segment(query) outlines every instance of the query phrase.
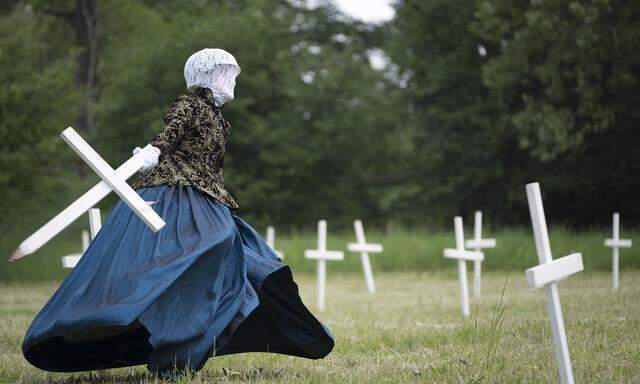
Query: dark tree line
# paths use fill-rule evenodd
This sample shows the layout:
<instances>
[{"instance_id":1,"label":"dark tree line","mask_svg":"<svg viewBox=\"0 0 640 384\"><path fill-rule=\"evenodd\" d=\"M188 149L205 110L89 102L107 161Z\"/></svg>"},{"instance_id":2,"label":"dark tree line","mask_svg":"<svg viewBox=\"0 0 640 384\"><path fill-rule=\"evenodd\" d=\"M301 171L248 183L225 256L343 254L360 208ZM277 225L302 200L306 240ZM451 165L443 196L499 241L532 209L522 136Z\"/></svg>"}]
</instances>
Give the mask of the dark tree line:
<instances>
[{"instance_id":1,"label":"dark tree line","mask_svg":"<svg viewBox=\"0 0 640 384\"><path fill-rule=\"evenodd\" d=\"M640 219L639 191L640 145L639 114L637 93L640 88L640 30L635 21L640 13L638 2L614 1L583 2L561 1L400 1L396 7L397 15L388 28L387 48L393 60L410 79L405 96L416 147L420 149L412 168L415 197L422 207L438 217L469 212L477 207L484 207L501 223L527 222L524 183L537 180L542 183L550 219L576 226L608 225L612 210L624 211L625 221L638 223Z\"/></svg>"},{"instance_id":2,"label":"dark tree line","mask_svg":"<svg viewBox=\"0 0 640 384\"><path fill-rule=\"evenodd\" d=\"M185 89L181 70L188 55L203 47L222 47L236 55L242 68L234 101L223 109L233 128L225 169L227 183L242 207L241 214L259 226L271 223L286 227L310 226L322 216L344 226L357 216L375 224L449 225L451 216L483 209L494 223L517 224L527 222L524 183L540 180L551 220L577 226L607 225L612 210L622 210L625 223L640 222L638 169L640 165L638 92L640 88L639 3L619 1L580 2L562 1L397 1L395 18L382 26L371 26L349 19L327 4L311 10L291 1L187 1L64 0L58 1L0 1L0 177L2 230L28 231L34 224L15 227L17 222L41 222L97 180L58 138L58 133L71 123L115 166L161 129L161 118L170 102ZM388 60L384 69L372 69L370 56L381 51Z\"/></svg>"}]
</instances>

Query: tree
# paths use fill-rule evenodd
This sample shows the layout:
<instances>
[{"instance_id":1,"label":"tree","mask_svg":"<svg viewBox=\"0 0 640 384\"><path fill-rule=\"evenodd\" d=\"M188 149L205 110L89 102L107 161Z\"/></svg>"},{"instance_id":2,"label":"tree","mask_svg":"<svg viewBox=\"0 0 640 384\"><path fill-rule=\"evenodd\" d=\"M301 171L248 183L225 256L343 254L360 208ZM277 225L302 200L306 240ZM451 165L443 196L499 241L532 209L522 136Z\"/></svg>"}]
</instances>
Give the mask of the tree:
<instances>
[{"instance_id":1,"label":"tree","mask_svg":"<svg viewBox=\"0 0 640 384\"><path fill-rule=\"evenodd\" d=\"M399 76L406 84L405 94L407 105L401 116L411 138L410 157L405 189L412 192L406 198L407 206L403 209L421 223L428 216L430 221L436 223L450 222L450 217L461 212L470 212L480 206L495 210L502 203L491 198L500 191L497 181L502 171L502 165L495 160L502 139L495 134L499 123L498 104L483 84L481 68L486 59L479 51L480 40L470 27L474 19L474 2L464 0L427 2L407 0L395 4L396 15L388 27L386 48L393 62L398 66ZM414 216L417 210L421 216Z\"/></svg>"},{"instance_id":2,"label":"tree","mask_svg":"<svg viewBox=\"0 0 640 384\"><path fill-rule=\"evenodd\" d=\"M185 89L182 71L187 56L204 47L222 47L233 53L242 67L236 90L236 100L224 107L223 113L233 126L225 164L226 184L238 199L243 214L257 225L273 223L291 226L313 223L321 216L332 215L345 225L355 215L362 215L382 223L392 207L380 203L390 171L389 143L397 123L392 109L395 92L380 72L372 70L366 54L374 40L369 29L360 24L341 20L331 6L309 9L297 7L286 1L262 1L204 4L194 1L177 7L171 0L150 7L138 2L110 1L102 6L103 28L101 47L99 121L101 132L101 145L115 164L125 158L134 146L141 146L161 129L161 118L170 102ZM196 19L205 19L207 23L196 23ZM154 44L147 43L152 36Z\"/></svg>"},{"instance_id":3,"label":"tree","mask_svg":"<svg viewBox=\"0 0 640 384\"><path fill-rule=\"evenodd\" d=\"M15 9L10 15L0 18L0 81L3 85L0 89L0 175L2 230L15 229L17 220L28 221L29 213L35 213L34 207L41 208L52 204L55 196L70 190L70 181L75 179L68 170L60 168L61 162L51 160L64 158L66 151L57 134L74 118L76 97L73 75L75 68L74 55L60 48L56 41L64 40L65 31L58 29L55 24L44 22L34 13L23 9ZM41 214L37 214L35 219L42 220Z\"/></svg>"},{"instance_id":4,"label":"tree","mask_svg":"<svg viewBox=\"0 0 640 384\"><path fill-rule=\"evenodd\" d=\"M75 76L78 89L81 95L79 99L79 113L76 118L76 126L85 132L95 134L95 121L94 106L96 102L96 96L98 53L98 0L34 0L26 2L21 6L25 7L29 6L34 8L37 12L57 18L73 31L75 46L78 48L76 58L77 63Z\"/></svg>"},{"instance_id":5,"label":"tree","mask_svg":"<svg viewBox=\"0 0 640 384\"><path fill-rule=\"evenodd\" d=\"M636 178L622 176L635 174L639 171L640 157L636 148L640 141L638 108L633 102L640 84L640 44L637 18L640 8L638 2L612 1L579 2L555 0L538 2L486 1L478 4L474 28L484 41L489 59L483 67L483 81L500 100L504 110L505 136L511 136L517 151L526 153L520 171L513 168L511 174L521 181L520 174L545 181L547 191L552 197L550 207L562 221L577 224L591 223L596 215L608 216L611 211L623 208L629 221L640 222L640 211L636 192L640 186Z\"/></svg>"}]
</instances>

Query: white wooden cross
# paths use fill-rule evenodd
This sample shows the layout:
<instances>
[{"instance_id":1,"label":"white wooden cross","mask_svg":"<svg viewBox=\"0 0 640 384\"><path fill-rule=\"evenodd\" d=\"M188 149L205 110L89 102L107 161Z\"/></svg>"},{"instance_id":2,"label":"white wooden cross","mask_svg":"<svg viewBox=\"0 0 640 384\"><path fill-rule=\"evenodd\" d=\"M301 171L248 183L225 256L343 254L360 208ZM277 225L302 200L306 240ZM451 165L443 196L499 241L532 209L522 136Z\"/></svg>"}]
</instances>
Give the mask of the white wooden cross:
<instances>
[{"instance_id":1,"label":"white wooden cross","mask_svg":"<svg viewBox=\"0 0 640 384\"><path fill-rule=\"evenodd\" d=\"M84 253L88 249L90 241L89 238L89 234L86 230L82 232L82 253L69 255L62 258L62 262L63 268L74 268L77 264ZM101 228L101 219L100 210L96 208L89 209L89 220L91 236L91 241L95 238L98 232Z\"/></svg>"},{"instance_id":2,"label":"white wooden cross","mask_svg":"<svg viewBox=\"0 0 640 384\"><path fill-rule=\"evenodd\" d=\"M632 240L628 239L620 239L619 236L620 229L619 228L620 216L617 212L613 214L613 238L609 239L605 239L604 243L605 247L609 247L612 248L612 288L615 290L619 288L619 248L630 248L632 245Z\"/></svg>"},{"instance_id":3,"label":"white wooden cross","mask_svg":"<svg viewBox=\"0 0 640 384\"><path fill-rule=\"evenodd\" d=\"M478 251L470 251L465 249L463 226L463 222L462 217L458 216L454 218L454 224L456 248L454 249L448 248L444 250L444 257L455 259L457 259L458 263L459 282L460 288L462 313L464 317L468 317L470 314L468 294L467 276L466 261L482 261L484 257L483 253Z\"/></svg>"},{"instance_id":4,"label":"white wooden cross","mask_svg":"<svg viewBox=\"0 0 640 384\"><path fill-rule=\"evenodd\" d=\"M81 232L82 244L82 252L72 254L62 257L62 264L63 268L74 268L76 264L77 264L84 253L88 248L90 242L89 235L88 231L84 230Z\"/></svg>"},{"instance_id":5,"label":"white wooden cross","mask_svg":"<svg viewBox=\"0 0 640 384\"><path fill-rule=\"evenodd\" d=\"M361 261L368 291L373 295L375 292L375 286L373 274L369 257L369 253L381 253L384 247L380 244L367 243L362 223L360 220L354 220L354 227L357 243L347 243L347 249L352 252L360 252Z\"/></svg>"},{"instance_id":6,"label":"white wooden cross","mask_svg":"<svg viewBox=\"0 0 640 384\"><path fill-rule=\"evenodd\" d=\"M139 171L144 164L144 157L154 149L148 145L114 171L97 152L91 148L73 128L69 127L62 132L61 137L103 180L97 184L21 243L9 260L13 262L36 251L68 226L85 212L95 205L113 190L154 232L159 231L165 224L161 217L124 181Z\"/></svg>"},{"instance_id":7,"label":"white wooden cross","mask_svg":"<svg viewBox=\"0 0 640 384\"><path fill-rule=\"evenodd\" d=\"M318 236L317 249L305 250L304 255L305 258L310 259L317 260L318 282L318 301L317 305L319 310L324 310L325 306L326 271L326 260L335 260L339 261L344 259L344 253L340 251L330 251L326 249L326 244L327 224L325 220L320 220L318 223Z\"/></svg>"},{"instance_id":8,"label":"white wooden cross","mask_svg":"<svg viewBox=\"0 0 640 384\"><path fill-rule=\"evenodd\" d=\"M496 240L493 238L482 239L482 211L476 211L474 217L474 238L466 241L466 247L474 250L480 252L484 249L496 247ZM474 296L476 299L480 296L481 276L481 265L482 261L478 260L473 261L474 269L473 277L474 285Z\"/></svg>"},{"instance_id":9,"label":"white wooden cross","mask_svg":"<svg viewBox=\"0 0 640 384\"><path fill-rule=\"evenodd\" d=\"M275 231L274 227L270 226L267 227L266 238L266 242L268 246L272 249L281 260L284 259L284 253L280 251L275 248Z\"/></svg>"},{"instance_id":10,"label":"white wooden cross","mask_svg":"<svg viewBox=\"0 0 640 384\"><path fill-rule=\"evenodd\" d=\"M544 287L546 292L547 300L547 308L550 320L561 384L574 384L569 352L563 320L557 285L557 281L583 270L582 256L579 252L557 259L553 260L548 235L546 221L541 196L539 183L531 183L526 186L527 196L538 257L540 264L525 271L526 279L529 287L535 288Z\"/></svg>"}]
</instances>

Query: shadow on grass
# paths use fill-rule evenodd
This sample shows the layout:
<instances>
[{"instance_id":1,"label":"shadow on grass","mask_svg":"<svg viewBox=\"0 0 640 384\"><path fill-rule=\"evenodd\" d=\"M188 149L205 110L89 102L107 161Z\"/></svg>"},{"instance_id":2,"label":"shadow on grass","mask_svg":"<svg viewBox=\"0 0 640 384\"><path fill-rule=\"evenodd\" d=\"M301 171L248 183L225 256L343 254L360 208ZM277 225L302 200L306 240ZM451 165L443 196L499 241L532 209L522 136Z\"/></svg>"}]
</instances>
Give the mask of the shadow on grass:
<instances>
[{"instance_id":1,"label":"shadow on grass","mask_svg":"<svg viewBox=\"0 0 640 384\"><path fill-rule=\"evenodd\" d=\"M133 383L156 382L161 382L163 381L154 374L143 372L138 372L129 374L121 373L114 374L109 371L94 371L92 372L80 373L64 377L48 376L39 380L29 381L35 383L77 384L86 383L96 384L103 383Z\"/></svg>"},{"instance_id":2,"label":"shadow on grass","mask_svg":"<svg viewBox=\"0 0 640 384\"><path fill-rule=\"evenodd\" d=\"M32 383L79 384L87 383L92 384L105 384L162 383L199 383L225 381L242 382L258 380L269 381L280 379L287 373L284 369L266 369L262 367L252 368L248 368L240 371L236 371L222 367L221 369L209 370L205 369L195 374L183 373L176 373L168 377L163 377L157 374L149 372L129 372L131 373L108 371L95 371L75 374L69 377L57 377L49 376L39 380L31 381Z\"/></svg>"}]
</instances>

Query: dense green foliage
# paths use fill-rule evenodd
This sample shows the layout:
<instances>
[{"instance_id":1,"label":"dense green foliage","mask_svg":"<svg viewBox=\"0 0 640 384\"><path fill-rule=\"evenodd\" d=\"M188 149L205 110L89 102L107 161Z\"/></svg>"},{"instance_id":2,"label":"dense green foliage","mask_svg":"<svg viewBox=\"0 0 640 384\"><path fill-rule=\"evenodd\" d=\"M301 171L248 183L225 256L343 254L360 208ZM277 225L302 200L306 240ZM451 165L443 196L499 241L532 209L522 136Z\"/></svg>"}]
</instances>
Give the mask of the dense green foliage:
<instances>
[{"instance_id":1,"label":"dense green foliage","mask_svg":"<svg viewBox=\"0 0 640 384\"><path fill-rule=\"evenodd\" d=\"M73 105L76 95L73 83L73 51L60 48L66 37L64 32L52 25L41 23L35 15L25 12L15 12L12 17L0 17L0 114L0 211L2 216L0 230L5 231L20 217L52 202L57 197L49 191L64 191L70 179L74 179L74 173L63 169L64 162L69 160L62 141L56 135L75 118Z\"/></svg>"},{"instance_id":2,"label":"dense green foliage","mask_svg":"<svg viewBox=\"0 0 640 384\"><path fill-rule=\"evenodd\" d=\"M640 168L640 132L637 128L640 118L636 94L640 87L640 30L636 21L640 6L637 2L613 1L575 2L563 0L539 1L492 1L438 0L426 2L409 0L398 3L396 19L388 26L387 49L400 74L409 79L405 96L409 107L406 113L416 151L410 177L419 207L440 217L483 207L501 222L523 222L528 218L522 185L535 180L542 181L546 207L552 220L580 226L598 225L607 220L611 211L622 210L626 222L640 222L639 179L634 176Z\"/></svg>"},{"instance_id":3,"label":"dense green foliage","mask_svg":"<svg viewBox=\"0 0 640 384\"><path fill-rule=\"evenodd\" d=\"M161 119L169 103L184 90L182 68L187 55L203 47L224 47L236 56L242 67L234 101L223 109L233 128L225 169L227 185L240 202L242 216L259 228L270 222L283 229L313 228L317 218L326 217L336 228L346 228L355 216L381 229L390 223L449 228L452 215L483 209L492 223L527 223L524 183L541 180L550 221L585 227L609 225L611 210L622 210L624 225L640 222L639 179L640 110L636 102L640 79L640 28L637 23L640 3L606 0L585 3L566 1L397 1L395 19L376 27L349 19L327 4L309 10L292 1L194 1L92 0L97 6L95 87L79 84L88 44L78 23L77 1L7 1L0 9L0 213L0 230L23 238L97 179L56 136L65 126L74 125L114 166L127 157L134 146L142 146L161 129ZM369 55L377 50L389 59L384 69L373 69ZM80 116L88 104L96 126L83 126Z\"/></svg>"}]
</instances>

